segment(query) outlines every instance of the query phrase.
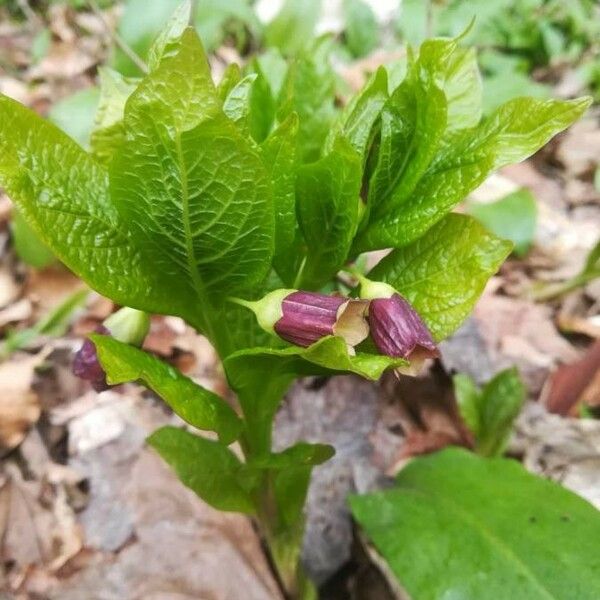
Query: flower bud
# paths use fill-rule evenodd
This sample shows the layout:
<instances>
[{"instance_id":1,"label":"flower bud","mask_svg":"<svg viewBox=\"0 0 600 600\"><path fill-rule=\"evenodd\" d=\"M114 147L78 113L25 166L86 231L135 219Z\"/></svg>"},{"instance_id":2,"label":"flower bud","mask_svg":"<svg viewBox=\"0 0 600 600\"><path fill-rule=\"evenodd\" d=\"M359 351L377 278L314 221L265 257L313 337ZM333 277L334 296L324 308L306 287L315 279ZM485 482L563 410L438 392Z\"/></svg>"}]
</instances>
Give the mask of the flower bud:
<instances>
[{"instance_id":1,"label":"flower bud","mask_svg":"<svg viewBox=\"0 0 600 600\"><path fill-rule=\"evenodd\" d=\"M405 358L412 362L420 362L426 358L437 357L439 352L430 332L415 309L400 294L394 293L390 298L378 298L371 300L368 313L368 320L372 338L379 351L383 354L393 357Z\"/></svg>"},{"instance_id":2,"label":"flower bud","mask_svg":"<svg viewBox=\"0 0 600 600\"><path fill-rule=\"evenodd\" d=\"M137 346L141 346L149 330L150 322L149 316L145 313L128 307L124 307L108 317L103 324L94 329L97 334L110 335L119 341ZM107 383L105 373L98 359L96 348L92 341L86 339L79 351L75 354L72 368L74 375L84 380L89 381L94 389L99 392L106 390L110 387Z\"/></svg>"},{"instance_id":3,"label":"flower bud","mask_svg":"<svg viewBox=\"0 0 600 600\"><path fill-rule=\"evenodd\" d=\"M365 317L368 302L310 292L286 289L273 291L257 302L236 301L254 311L262 328L295 345L307 347L326 336L335 335L343 338L351 348L368 337L368 326Z\"/></svg>"}]
</instances>

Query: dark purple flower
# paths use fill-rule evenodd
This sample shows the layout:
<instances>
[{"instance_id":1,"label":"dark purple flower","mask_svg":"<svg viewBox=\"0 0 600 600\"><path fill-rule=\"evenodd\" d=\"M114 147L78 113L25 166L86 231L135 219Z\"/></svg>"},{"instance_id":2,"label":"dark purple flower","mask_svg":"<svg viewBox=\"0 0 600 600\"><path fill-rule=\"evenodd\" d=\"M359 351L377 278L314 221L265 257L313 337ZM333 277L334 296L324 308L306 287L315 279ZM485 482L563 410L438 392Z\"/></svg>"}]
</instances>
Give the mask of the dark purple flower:
<instances>
[{"instance_id":1,"label":"dark purple flower","mask_svg":"<svg viewBox=\"0 0 600 600\"><path fill-rule=\"evenodd\" d=\"M368 319L371 335L375 344L381 353L393 357L403 358L413 361L438 356L439 352L430 332L415 309L399 294L395 293L390 298L377 298L370 301L368 313Z\"/></svg>"},{"instance_id":2,"label":"dark purple flower","mask_svg":"<svg viewBox=\"0 0 600 600\"><path fill-rule=\"evenodd\" d=\"M79 351L75 353L72 369L74 375L84 380L89 381L94 389L99 392L109 389L106 379L106 375L99 361L97 354L95 345L88 339L86 339ZM95 333L106 335L110 335L109 330L101 324L95 329Z\"/></svg>"},{"instance_id":3,"label":"dark purple flower","mask_svg":"<svg viewBox=\"0 0 600 600\"><path fill-rule=\"evenodd\" d=\"M283 339L293 344L305 347L309 346L325 336L336 335L343 337L348 345L353 346L359 343L368 336L368 327L364 317L367 303L363 301L334 296L330 296L311 292L295 291L286 296L281 303L281 309L282 315L273 326L275 332Z\"/></svg>"}]
</instances>

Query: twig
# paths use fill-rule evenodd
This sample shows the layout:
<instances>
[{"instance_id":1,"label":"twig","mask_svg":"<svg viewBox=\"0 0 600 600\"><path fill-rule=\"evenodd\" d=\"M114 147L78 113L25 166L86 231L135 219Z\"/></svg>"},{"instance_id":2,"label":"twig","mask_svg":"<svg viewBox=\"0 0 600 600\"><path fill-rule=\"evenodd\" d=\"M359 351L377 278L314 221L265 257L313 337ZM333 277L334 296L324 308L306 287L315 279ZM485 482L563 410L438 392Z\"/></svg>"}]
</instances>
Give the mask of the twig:
<instances>
[{"instance_id":1,"label":"twig","mask_svg":"<svg viewBox=\"0 0 600 600\"><path fill-rule=\"evenodd\" d=\"M146 75L149 71L147 64L112 27L99 7L95 0L88 0L88 3L91 9L94 13L101 21L105 27L107 32L112 40L136 66Z\"/></svg>"}]
</instances>

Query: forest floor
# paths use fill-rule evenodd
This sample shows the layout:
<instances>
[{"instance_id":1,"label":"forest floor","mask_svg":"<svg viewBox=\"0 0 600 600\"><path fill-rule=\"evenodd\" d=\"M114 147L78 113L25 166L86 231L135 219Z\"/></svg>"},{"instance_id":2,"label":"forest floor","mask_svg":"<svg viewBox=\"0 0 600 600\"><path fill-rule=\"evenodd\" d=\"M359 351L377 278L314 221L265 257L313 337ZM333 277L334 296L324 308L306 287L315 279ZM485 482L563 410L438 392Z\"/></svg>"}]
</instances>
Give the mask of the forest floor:
<instances>
[{"instance_id":1,"label":"forest floor","mask_svg":"<svg viewBox=\"0 0 600 600\"><path fill-rule=\"evenodd\" d=\"M593 417L600 412L600 279L543 303L532 300L531 291L542 282L562 282L579 272L600 231L600 195L593 182L600 155L600 113L593 108L585 118L533 157L492 177L473 196L472 202L488 202L525 186L537 200L538 218L533 247L523 258L511 257L489 284L471 317L453 337L442 344L442 358L415 379L387 377L377 385L349 377L302 380L289 393L277 419L276 442L282 448L299 439L332 443L338 452L330 462L316 469L310 491L304 560L310 573L324 588L327 598L360 597L367 581L373 597L377 576L353 543L353 530L345 500L348 494L377 488L412 456L452 444L470 445L470 440L458 416L450 375L463 371L480 384L505 367L516 364L527 386L529 399L517 423L509 451L531 470L561 482L600 507L600 422ZM273 599L279 594L255 530L246 518L214 511L185 489L143 441L157 426L179 422L158 398L136 385L123 385L98 395L71 374L70 362L83 337L115 309L111 302L90 291L85 305L76 310L60 335L32 334L26 344L0 361L0 598L191 600L201 598ZM49 20L53 40L45 57L33 63L30 49L36 33L36 21L17 24L0 21L0 90L46 115L55 102L92 83L96 66L104 62L110 39L98 14L72 11L56 4ZM83 284L58 264L40 270L25 266L16 255L10 234L11 202L0 193L0 335L33 327ZM227 394L225 379L210 345L177 318L156 316L144 346L211 389Z\"/></svg>"}]
</instances>

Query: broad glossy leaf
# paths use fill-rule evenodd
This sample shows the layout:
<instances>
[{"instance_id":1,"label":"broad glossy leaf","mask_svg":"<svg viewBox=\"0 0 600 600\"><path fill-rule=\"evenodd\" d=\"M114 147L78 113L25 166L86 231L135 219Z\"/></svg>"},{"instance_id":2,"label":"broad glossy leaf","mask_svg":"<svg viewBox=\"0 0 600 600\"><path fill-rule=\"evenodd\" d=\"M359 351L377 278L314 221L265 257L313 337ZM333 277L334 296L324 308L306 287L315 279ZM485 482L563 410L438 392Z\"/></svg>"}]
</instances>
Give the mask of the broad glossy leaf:
<instances>
[{"instance_id":1,"label":"broad glossy leaf","mask_svg":"<svg viewBox=\"0 0 600 600\"><path fill-rule=\"evenodd\" d=\"M414 306L428 326L436 340L441 340L456 330L472 309L490 276L494 274L513 248L511 243L495 237L474 219L463 215L450 214L422 237L408 246L395 250L383 259L368 275L371 279L384 281L392 285Z\"/></svg>"},{"instance_id":2,"label":"broad glossy leaf","mask_svg":"<svg viewBox=\"0 0 600 600\"><path fill-rule=\"evenodd\" d=\"M320 157L322 147L334 118L335 75L329 63L329 55L331 47L331 39L321 38L315 42L293 61L288 70L281 93L278 117L281 122L295 112L299 119L298 154L299 162L312 162Z\"/></svg>"},{"instance_id":3,"label":"broad glossy leaf","mask_svg":"<svg viewBox=\"0 0 600 600\"><path fill-rule=\"evenodd\" d=\"M317 289L329 280L343 265L347 257L358 226L360 195L362 176L361 158L344 138L339 138L330 154L316 162L300 167L297 172L296 191L296 210L307 249L306 259L301 271L302 276L297 287L304 289Z\"/></svg>"},{"instance_id":4,"label":"broad glossy leaf","mask_svg":"<svg viewBox=\"0 0 600 600\"><path fill-rule=\"evenodd\" d=\"M233 410L223 399L184 376L180 371L149 354L130 345L122 343L109 336L93 335L91 338L96 347L99 359L107 375L108 384L114 384L140 380L165 400L168 405L184 420L198 429L215 431L223 442L228 444L237 439L243 425Z\"/></svg>"},{"instance_id":5,"label":"broad glossy leaf","mask_svg":"<svg viewBox=\"0 0 600 600\"><path fill-rule=\"evenodd\" d=\"M64 263L99 292L119 303L152 312L169 312L175 303L158 282L158 274L142 256L131 235L119 221L115 208L109 199L107 172L60 130L14 100L0 96L0 182L31 227Z\"/></svg>"},{"instance_id":6,"label":"broad glossy leaf","mask_svg":"<svg viewBox=\"0 0 600 600\"><path fill-rule=\"evenodd\" d=\"M354 57L361 57L367 55L374 50L378 43L379 39L379 27L375 16L371 7L362 0L345 0L343 5L345 21L345 42L348 48Z\"/></svg>"},{"instance_id":7,"label":"broad glossy leaf","mask_svg":"<svg viewBox=\"0 0 600 600\"><path fill-rule=\"evenodd\" d=\"M114 155L125 139L125 132L123 121L125 103L137 85L138 81L125 78L117 72L107 68L99 68L100 88L100 97L95 117L90 143L92 153L96 159L104 165L108 165Z\"/></svg>"},{"instance_id":8,"label":"broad glossy leaf","mask_svg":"<svg viewBox=\"0 0 600 600\"><path fill-rule=\"evenodd\" d=\"M254 502L247 491L241 484L245 467L231 450L222 443L206 439L175 427L167 426L159 429L146 440L175 471L181 481L207 503L219 510L241 512L251 514L255 512Z\"/></svg>"},{"instance_id":9,"label":"broad glossy leaf","mask_svg":"<svg viewBox=\"0 0 600 600\"><path fill-rule=\"evenodd\" d=\"M537 207L535 199L531 192L526 189L520 189L494 202L488 203L479 203L473 202L468 205L468 212L484 225L490 231L502 238L513 241L515 254L519 256L526 255L534 239L537 216Z\"/></svg>"},{"instance_id":10,"label":"broad glossy leaf","mask_svg":"<svg viewBox=\"0 0 600 600\"><path fill-rule=\"evenodd\" d=\"M352 512L409 595L417 600L439 600L451 598L466 600L497 600L501 598L536 600L594 600L600 596L600 579L598 575L598 555L600 551L600 513L586 501L555 483L530 474L517 461L504 459L483 459L460 449L448 449L433 455L413 460L398 476L396 487L387 491L350 498Z\"/></svg>"},{"instance_id":11,"label":"broad glossy leaf","mask_svg":"<svg viewBox=\"0 0 600 600\"><path fill-rule=\"evenodd\" d=\"M160 273L165 288L169 288L173 297L186 304L183 316L205 329L208 324L199 322L197 314L206 315L212 303L226 295L250 289L264 279L271 262L273 222L270 182L259 155L240 134L234 124L221 112L204 53L195 33L189 28L180 40L180 51L175 55L164 59L158 68L142 81L127 103L125 114L126 142L111 164L111 193L122 220L129 224L154 270ZM206 331L210 338L214 338L214 332Z\"/></svg>"},{"instance_id":12,"label":"broad glossy leaf","mask_svg":"<svg viewBox=\"0 0 600 600\"><path fill-rule=\"evenodd\" d=\"M275 248L273 261L274 267L284 283L289 287L293 284L302 258L301 247L302 238L296 214L296 192L295 188L296 180L296 139L298 128L298 120L296 115L290 115L265 141L261 146L264 163L270 171L273 189L273 203L275 218Z\"/></svg>"},{"instance_id":13,"label":"broad glossy leaf","mask_svg":"<svg viewBox=\"0 0 600 600\"><path fill-rule=\"evenodd\" d=\"M236 352L225 359L224 366L230 386L237 394L247 422L247 435L251 436L254 445L258 452L266 453L270 447L270 435L273 417L284 394L293 380L298 376L317 375L331 375L343 373L354 373L366 378L376 380L388 369L406 366L408 361L384 356L359 352L356 356L351 356L343 339L331 336L323 339L307 348L296 347L280 348L257 347Z\"/></svg>"},{"instance_id":14,"label":"broad glossy leaf","mask_svg":"<svg viewBox=\"0 0 600 600\"><path fill-rule=\"evenodd\" d=\"M363 235L355 243L355 252L390 247L401 247L418 238L482 182L491 171L510 163L523 160L544 145L552 136L561 131L581 116L589 104L589 99L566 101L543 101L527 98L522 98L509 102L475 128L461 130L449 136L413 190L408 201L375 218Z\"/></svg>"}]
</instances>

